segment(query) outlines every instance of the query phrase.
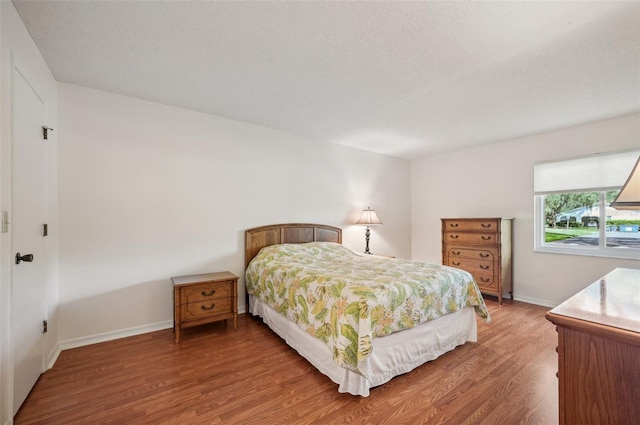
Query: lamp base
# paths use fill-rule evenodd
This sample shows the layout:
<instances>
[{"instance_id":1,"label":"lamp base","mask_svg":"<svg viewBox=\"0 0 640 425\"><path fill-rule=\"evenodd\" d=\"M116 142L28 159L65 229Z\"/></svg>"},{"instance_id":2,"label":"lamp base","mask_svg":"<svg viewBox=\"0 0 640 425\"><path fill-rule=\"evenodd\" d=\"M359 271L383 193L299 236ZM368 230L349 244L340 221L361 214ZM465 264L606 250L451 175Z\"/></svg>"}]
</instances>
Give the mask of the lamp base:
<instances>
[{"instance_id":1,"label":"lamp base","mask_svg":"<svg viewBox=\"0 0 640 425\"><path fill-rule=\"evenodd\" d=\"M366 243L366 247L364 253L367 254L372 254L369 249L370 231L369 225L368 227L367 225L365 233Z\"/></svg>"}]
</instances>

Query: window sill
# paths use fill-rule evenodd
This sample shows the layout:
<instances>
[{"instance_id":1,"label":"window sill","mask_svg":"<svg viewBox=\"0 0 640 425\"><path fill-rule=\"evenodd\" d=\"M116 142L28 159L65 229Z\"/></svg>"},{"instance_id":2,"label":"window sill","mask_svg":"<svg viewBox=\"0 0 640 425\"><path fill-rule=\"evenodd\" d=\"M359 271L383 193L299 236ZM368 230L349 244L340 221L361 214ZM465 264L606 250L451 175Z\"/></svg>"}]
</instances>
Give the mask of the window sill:
<instances>
[{"instance_id":1,"label":"window sill","mask_svg":"<svg viewBox=\"0 0 640 425\"><path fill-rule=\"evenodd\" d=\"M640 260L640 250L628 248L613 248L605 249L601 248L573 247L555 247L546 245L544 246L540 246L534 247L534 252L558 254L583 256L612 258L617 259L631 259Z\"/></svg>"}]
</instances>

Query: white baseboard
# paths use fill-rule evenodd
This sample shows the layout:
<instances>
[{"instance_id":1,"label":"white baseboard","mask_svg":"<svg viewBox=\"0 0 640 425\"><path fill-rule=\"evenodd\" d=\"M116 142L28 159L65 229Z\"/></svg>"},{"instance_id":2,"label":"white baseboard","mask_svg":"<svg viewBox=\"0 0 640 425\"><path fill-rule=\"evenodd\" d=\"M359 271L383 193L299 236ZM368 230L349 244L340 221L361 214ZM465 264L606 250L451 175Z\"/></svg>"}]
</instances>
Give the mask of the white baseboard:
<instances>
[{"instance_id":1,"label":"white baseboard","mask_svg":"<svg viewBox=\"0 0 640 425\"><path fill-rule=\"evenodd\" d=\"M523 296L516 296L513 298L517 301L525 302L526 303L538 305L552 308L556 307L558 304L554 302L546 300L543 300L535 298Z\"/></svg>"},{"instance_id":2,"label":"white baseboard","mask_svg":"<svg viewBox=\"0 0 640 425\"><path fill-rule=\"evenodd\" d=\"M60 344L56 344L51 350L48 355L47 362L47 370L52 368L55 363L61 352Z\"/></svg>"},{"instance_id":3,"label":"white baseboard","mask_svg":"<svg viewBox=\"0 0 640 425\"><path fill-rule=\"evenodd\" d=\"M173 327L173 320L154 323L108 332L83 337L75 338L59 342L54 351L58 353L55 357L63 350L99 343L127 337L156 331L161 330L168 329Z\"/></svg>"},{"instance_id":4,"label":"white baseboard","mask_svg":"<svg viewBox=\"0 0 640 425\"><path fill-rule=\"evenodd\" d=\"M52 368L60 354L64 350L104 342L126 337L172 328L174 322L170 320L120 330L107 332L103 333L61 341L50 351L48 358L48 369ZM238 314L244 314L246 311L246 307L243 303L238 309Z\"/></svg>"}]
</instances>

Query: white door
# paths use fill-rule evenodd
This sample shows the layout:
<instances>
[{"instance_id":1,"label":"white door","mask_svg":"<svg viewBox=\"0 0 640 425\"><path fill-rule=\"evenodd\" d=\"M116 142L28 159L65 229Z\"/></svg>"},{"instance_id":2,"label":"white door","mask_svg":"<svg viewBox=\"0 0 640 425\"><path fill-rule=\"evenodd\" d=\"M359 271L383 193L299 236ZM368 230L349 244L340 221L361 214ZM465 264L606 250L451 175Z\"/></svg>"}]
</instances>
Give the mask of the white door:
<instances>
[{"instance_id":1,"label":"white door","mask_svg":"<svg viewBox=\"0 0 640 425\"><path fill-rule=\"evenodd\" d=\"M44 249L43 228L45 213L45 156L43 134L43 127L45 116L45 107L44 102L17 68L13 70L13 147L12 230L13 263L12 284L12 330L14 353L14 414L18 411L37 379L44 370L44 349L43 322L45 315L46 288L44 278ZM16 258L17 253L23 256L33 254L33 261L21 261L18 265Z\"/></svg>"}]
</instances>

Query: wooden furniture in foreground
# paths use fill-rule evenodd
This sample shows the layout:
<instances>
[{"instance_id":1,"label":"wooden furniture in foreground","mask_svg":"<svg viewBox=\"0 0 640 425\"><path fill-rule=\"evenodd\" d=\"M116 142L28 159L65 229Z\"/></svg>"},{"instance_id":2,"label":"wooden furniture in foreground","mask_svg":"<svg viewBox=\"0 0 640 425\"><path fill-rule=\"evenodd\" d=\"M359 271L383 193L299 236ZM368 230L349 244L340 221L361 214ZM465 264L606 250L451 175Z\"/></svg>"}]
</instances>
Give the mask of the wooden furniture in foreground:
<instances>
[{"instance_id":1,"label":"wooden furniture in foreground","mask_svg":"<svg viewBox=\"0 0 640 425\"><path fill-rule=\"evenodd\" d=\"M442 233L442 261L444 265L462 269L472 274L482 293L497 296L500 304L502 303L503 292L509 292L513 300L512 267L512 218L443 218L441 227Z\"/></svg>"},{"instance_id":2,"label":"wooden furniture in foreground","mask_svg":"<svg viewBox=\"0 0 640 425\"><path fill-rule=\"evenodd\" d=\"M640 424L640 270L616 269L547 313L546 318L557 326L558 336L559 425L596 425L625 425Z\"/></svg>"},{"instance_id":3,"label":"wooden furniture in foreground","mask_svg":"<svg viewBox=\"0 0 640 425\"><path fill-rule=\"evenodd\" d=\"M228 272L213 273L175 277L171 277L174 287L174 321L175 343L179 344L181 329L226 319L234 319L234 329L237 329L238 308L237 303L237 290L238 276Z\"/></svg>"}]
</instances>

